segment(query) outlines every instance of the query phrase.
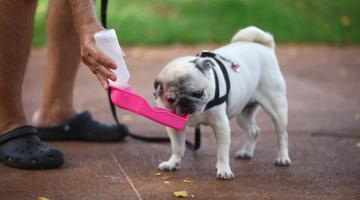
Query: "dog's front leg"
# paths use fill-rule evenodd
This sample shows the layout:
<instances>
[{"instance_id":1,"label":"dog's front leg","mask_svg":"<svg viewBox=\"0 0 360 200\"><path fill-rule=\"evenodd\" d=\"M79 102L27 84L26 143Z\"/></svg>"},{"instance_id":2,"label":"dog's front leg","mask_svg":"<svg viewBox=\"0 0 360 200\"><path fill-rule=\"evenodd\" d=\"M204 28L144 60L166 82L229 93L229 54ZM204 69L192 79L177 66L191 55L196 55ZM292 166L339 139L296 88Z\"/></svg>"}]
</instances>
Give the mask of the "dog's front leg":
<instances>
[{"instance_id":1,"label":"dog's front leg","mask_svg":"<svg viewBox=\"0 0 360 200\"><path fill-rule=\"evenodd\" d=\"M169 128L167 128L167 131L171 141L171 144L172 154L169 160L161 163L158 166L160 170L167 171L171 171L175 170L180 163L184 155L185 149L185 131L177 132L173 129Z\"/></svg>"},{"instance_id":2,"label":"dog's front leg","mask_svg":"<svg viewBox=\"0 0 360 200\"><path fill-rule=\"evenodd\" d=\"M217 143L217 161L216 168L217 172L216 177L222 179L233 179L234 175L230 167L229 161L230 139L230 128L229 121L225 115L212 126L215 133L215 135Z\"/></svg>"}]
</instances>

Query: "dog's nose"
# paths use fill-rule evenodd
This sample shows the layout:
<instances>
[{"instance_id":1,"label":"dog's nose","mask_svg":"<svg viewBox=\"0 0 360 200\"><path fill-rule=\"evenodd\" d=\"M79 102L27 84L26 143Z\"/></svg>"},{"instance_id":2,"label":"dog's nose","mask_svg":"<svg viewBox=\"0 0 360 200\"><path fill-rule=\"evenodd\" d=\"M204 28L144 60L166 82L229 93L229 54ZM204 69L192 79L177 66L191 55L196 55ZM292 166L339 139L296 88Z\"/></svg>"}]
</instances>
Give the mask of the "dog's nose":
<instances>
[{"instance_id":1,"label":"dog's nose","mask_svg":"<svg viewBox=\"0 0 360 200\"><path fill-rule=\"evenodd\" d=\"M194 102L189 99L185 97L179 99L178 104L182 113L192 114L193 113L196 111L196 107L194 103Z\"/></svg>"}]
</instances>

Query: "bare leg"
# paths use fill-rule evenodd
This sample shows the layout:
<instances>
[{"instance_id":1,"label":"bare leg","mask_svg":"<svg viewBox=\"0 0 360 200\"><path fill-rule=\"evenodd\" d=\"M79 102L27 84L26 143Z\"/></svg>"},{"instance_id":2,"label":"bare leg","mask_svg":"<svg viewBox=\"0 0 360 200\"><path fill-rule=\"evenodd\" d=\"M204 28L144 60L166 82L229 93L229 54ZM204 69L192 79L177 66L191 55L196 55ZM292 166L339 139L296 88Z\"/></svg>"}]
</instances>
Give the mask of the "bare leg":
<instances>
[{"instance_id":1,"label":"bare leg","mask_svg":"<svg viewBox=\"0 0 360 200\"><path fill-rule=\"evenodd\" d=\"M77 113L74 108L73 103L73 92L76 74L79 65L80 57L80 49L78 36L73 26L73 22L69 6L66 0L51 0L49 4L47 20L48 46L48 62L46 78L42 102L39 108L33 116L33 124L37 126L48 126L60 124L76 115Z\"/></svg>"},{"instance_id":2,"label":"bare leg","mask_svg":"<svg viewBox=\"0 0 360 200\"><path fill-rule=\"evenodd\" d=\"M22 87L26 64L29 55L33 30L33 21L37 2L32 0L24 1L16 1L0 0L0 71L0 133L3 133L7 131L26 124L26 120L22 103Z\"/></svg>"},{"instance_id":3,"label":"bare leg","mask_svg":"<svg viewBox=\"0 0 360 200\"><path fill-rule=\"evenodd\" d=\"M27 124L22 103L22 87L26 64L30 51L33 27L33 22L37 1L33 0L21 1L14 1L0 0L0 80L0 133L6 133L7 135L1 138L0 149L0 162L11 167L26 169L43 169L56 168L62 165L64 161L62 154L58 149L50 147L41 141L39 137L35 135L35 129L29 126L23 126Z\"/></svg>"}]
</instances>

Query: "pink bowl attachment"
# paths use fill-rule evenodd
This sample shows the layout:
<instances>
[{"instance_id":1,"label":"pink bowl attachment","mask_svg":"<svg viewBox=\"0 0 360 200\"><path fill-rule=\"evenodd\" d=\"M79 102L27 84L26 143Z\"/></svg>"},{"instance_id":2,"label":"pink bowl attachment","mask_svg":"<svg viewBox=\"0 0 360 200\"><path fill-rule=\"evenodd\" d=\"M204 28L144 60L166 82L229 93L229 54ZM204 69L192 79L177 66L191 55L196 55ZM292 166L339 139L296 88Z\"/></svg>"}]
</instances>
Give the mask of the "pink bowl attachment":
<instances>
[{"instance_id":1,"label":"pink bowl attachment","mask_svg":"<svg viewBox=\"0 0 360 200\"><path fill-rule=\"evenodd\" d=\"M118 88L112 87L111 98L112 101L117 107L136 113L154 121L158 123L169 127L175 129L179 131L184 129L187 123L188 119L188 115L180 116L170 112L165 109L157 107L151 107L148 103L144 98L133 91L129 88L120 89Z\"/></svg>"}]
</instances>

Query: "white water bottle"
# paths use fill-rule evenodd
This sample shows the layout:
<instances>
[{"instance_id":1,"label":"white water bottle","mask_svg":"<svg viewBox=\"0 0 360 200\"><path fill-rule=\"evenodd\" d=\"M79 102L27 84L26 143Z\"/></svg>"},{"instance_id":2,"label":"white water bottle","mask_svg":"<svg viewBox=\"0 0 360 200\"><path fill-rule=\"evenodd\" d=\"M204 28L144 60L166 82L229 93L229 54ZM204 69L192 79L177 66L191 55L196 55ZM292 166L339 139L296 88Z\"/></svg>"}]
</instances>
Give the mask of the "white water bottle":
<instances>
[{"instance_id":1,"label":"white water bottle","mask_svg":"<svg viewBox=\"0 0 360 200\"><path fill-rule=\"evenodd\" d=\"M130 75L125 63L123 56L123 52L120 46L114 29L108 29L110 30L105 30L95 33L94 36L97 47L106 55L114 61L117 67L115 70L112 70L115 74L117 78L115 82L109 79L108 80L110 84L111 85L118 88L123 88L128 86L128 81L130 77Z\"/></svg>"}]
</instances>

